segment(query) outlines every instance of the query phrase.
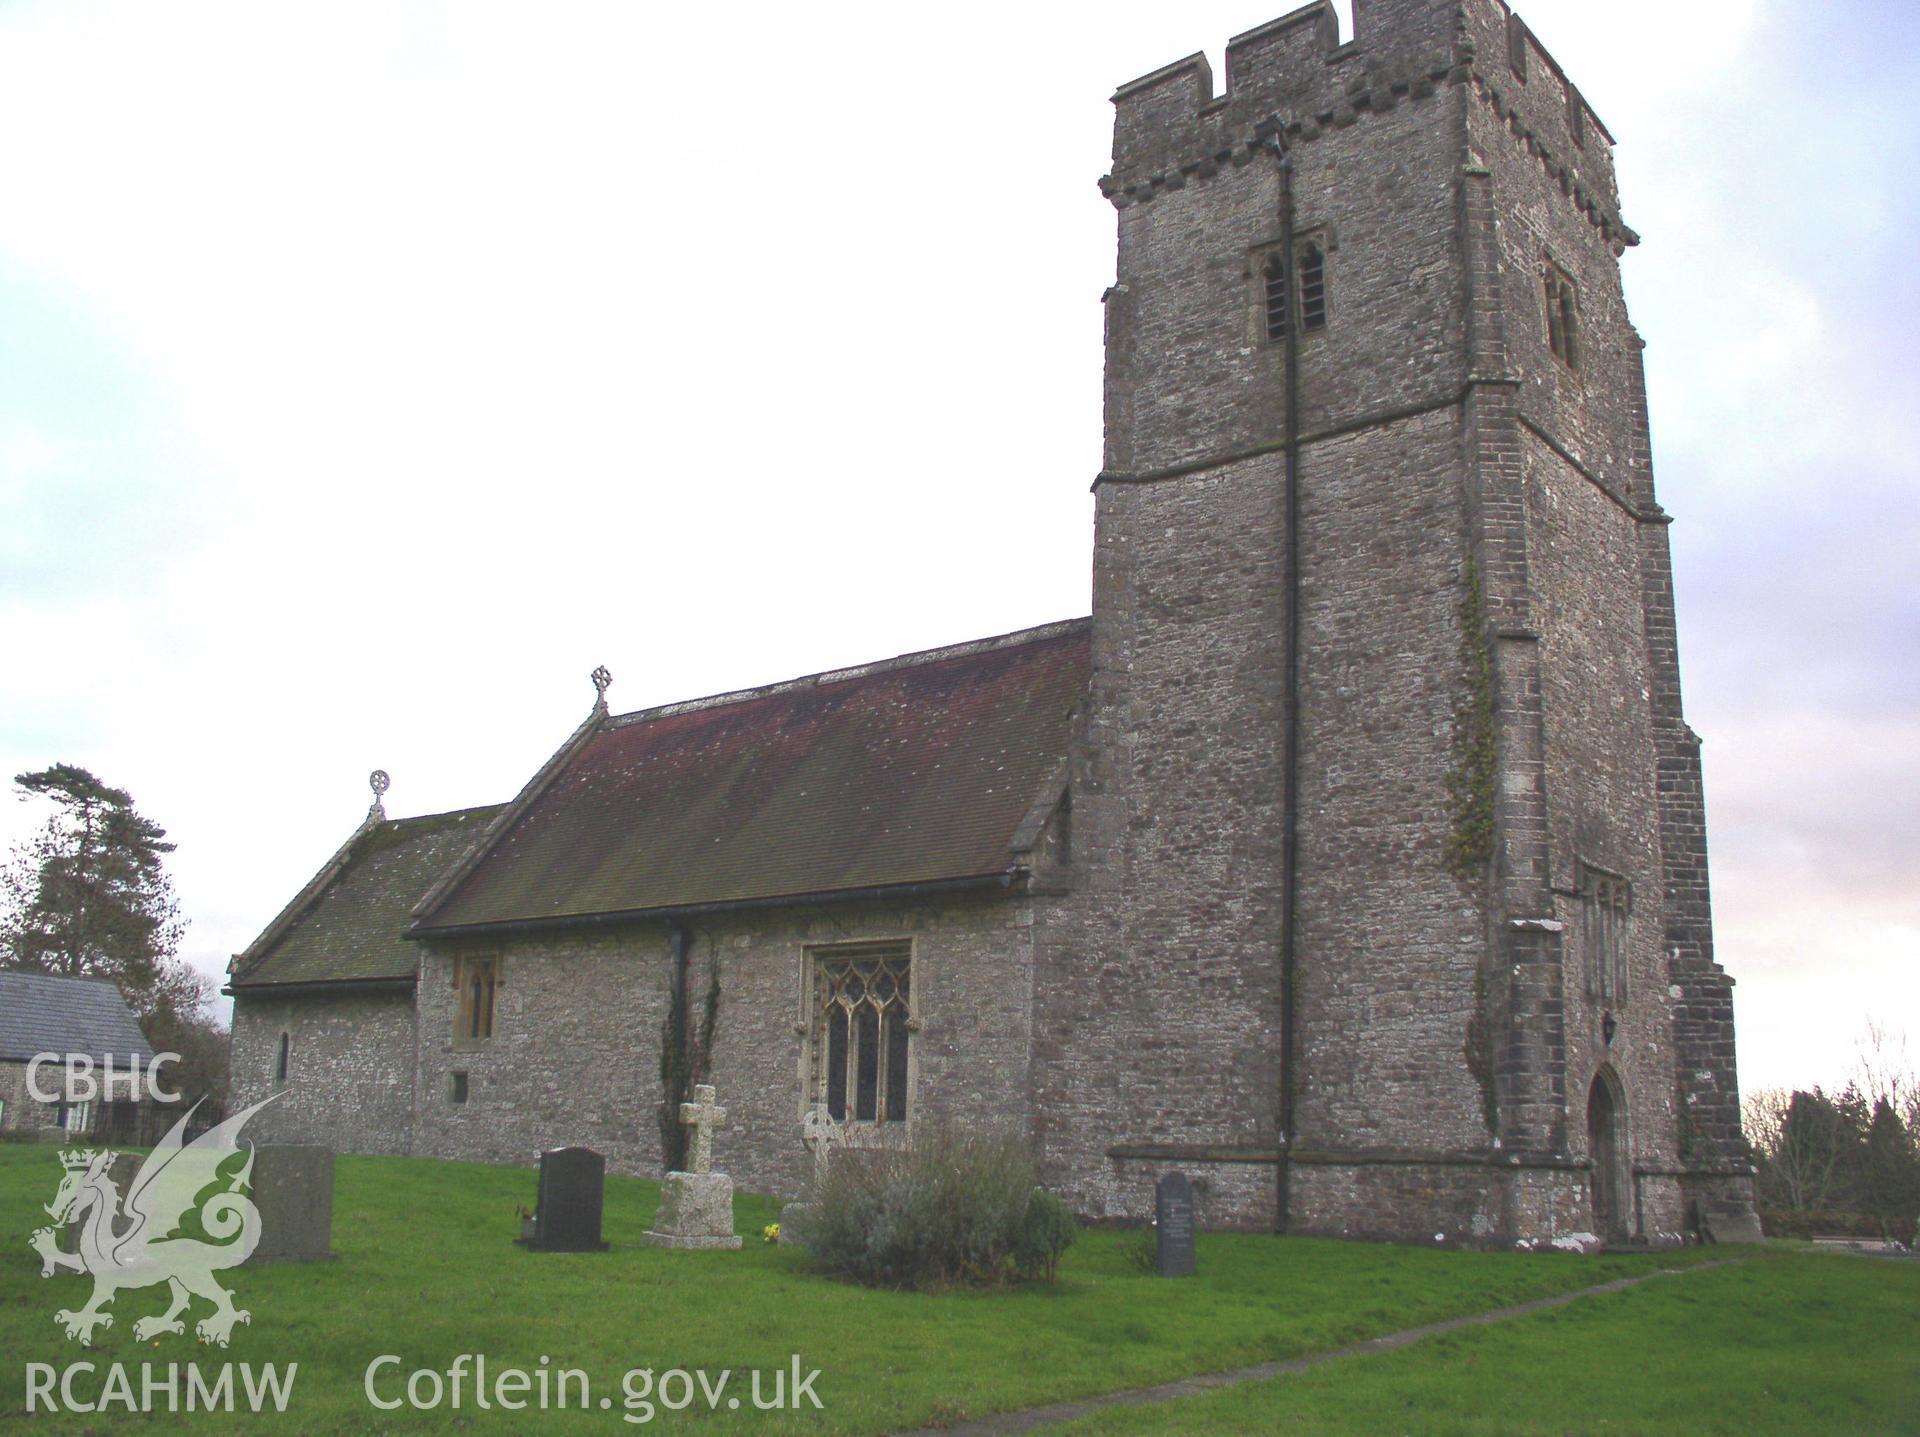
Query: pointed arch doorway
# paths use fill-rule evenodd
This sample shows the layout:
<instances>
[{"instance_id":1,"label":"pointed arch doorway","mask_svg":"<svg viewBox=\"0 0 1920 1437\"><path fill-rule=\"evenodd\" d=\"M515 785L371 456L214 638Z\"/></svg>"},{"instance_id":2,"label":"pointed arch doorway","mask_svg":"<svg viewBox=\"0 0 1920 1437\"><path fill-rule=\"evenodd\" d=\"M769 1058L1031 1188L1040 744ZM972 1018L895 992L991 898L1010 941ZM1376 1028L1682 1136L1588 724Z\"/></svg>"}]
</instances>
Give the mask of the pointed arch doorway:
<instances>
[{"instance_id":1,"label":"pointed arch doorway","mask_svg":"<svg viewBox=\"0 0 1920 1437\"><path fill-rule=\"evenodd\" d=\"M1592 1081L1587 1108L1589 1152L1592 1163L1591 1189L1595 1232L1608 1243L1625 1243L1631 1239L1633 1211L1628 1154L1625 1091L1616 1073L1608 1066L1603 1066Z\"/></svg>"}]
</instances>

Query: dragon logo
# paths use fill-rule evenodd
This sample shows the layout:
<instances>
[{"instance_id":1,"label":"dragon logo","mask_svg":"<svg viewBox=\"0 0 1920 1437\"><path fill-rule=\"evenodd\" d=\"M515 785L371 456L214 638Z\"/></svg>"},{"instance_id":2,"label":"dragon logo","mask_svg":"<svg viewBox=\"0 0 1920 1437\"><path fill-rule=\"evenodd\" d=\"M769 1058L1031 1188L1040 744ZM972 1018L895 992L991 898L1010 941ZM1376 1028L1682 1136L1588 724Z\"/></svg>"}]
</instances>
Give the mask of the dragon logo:
<instances>
[{"instance_id":1,"label":"dragon logo","mask_svg":"<svg viewBox=\"0 0 1920 1437\"><path fill-rule=\"evenodd\" d=\"M28 1242L41 1256L43 1279L65 1269L90 1275L96 1284L90 1301L80 1311L60 1310L54 1318L69 1339L89 1344L96 1328L111 1328L113 1316L102 1310L122 1288L140 1288L167 1283L172 1296L166 1313L137 1320L132 1331L142 1342L164 1333L184 1334L181 1315L195 1295L214 1303L215 1311L195 1325L199 1337L225 1347L235 1324L250 1322L250 1313L233 1305L233 1293L214 1280L216 1271L239 1266L254 1252L260 1237L260 1214L248 1194L254 1154L250 1143L242 1164L228 1162L242 1151L234 1140L241 1127L277 1094L183 1144L182 1135L193 1113L191 1108L140 1163L123 1194L114 1178L117 1152L68 1149L59 1156L65 1172L53 1202L44 1208L55 1224L35 1231ZM68 1224L77 1230L76 1252L61 1251L58 1234Z\"/></svg>"}]
</instances>

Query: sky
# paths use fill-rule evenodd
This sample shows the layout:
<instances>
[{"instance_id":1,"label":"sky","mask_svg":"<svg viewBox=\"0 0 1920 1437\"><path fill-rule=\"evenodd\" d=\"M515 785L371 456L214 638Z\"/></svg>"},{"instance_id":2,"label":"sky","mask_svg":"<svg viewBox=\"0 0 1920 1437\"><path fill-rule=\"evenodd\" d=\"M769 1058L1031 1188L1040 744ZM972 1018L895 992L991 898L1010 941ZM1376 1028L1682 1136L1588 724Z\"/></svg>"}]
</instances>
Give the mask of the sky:
<instances>
[{"instance_id":1,"label":"sky","mask_svg":"<svg viewBox=\"0 0 1920 1437\"><path fill-rule=\"evenodd\" d=\"M616 712L1071 617L1089 608L1092 478L1100 465L1101 293L1113 275L1114 214L1100 196L1115 85L1185 55L1274 17L1285 1L909 6L555 4L0 0L0 504L0 761L8 774L69 760L128 790L180 845L171 867L189 926L182 955L217 976L363 817L371 768L390 770L394 816L508 799L588 711L594 665L611 668ZM1704 738L1719 957L1734 976L1745 1086L1841 1081L1870 1019L1920 1038L1920 471L1915 455L1920 9L1901 2L1538 0L1519 9L1615 135L1625 216L1646 239L1623 263L1647 355L1657 482L1673 540L1688 718ZM0 843L23 839L43 815L3 803Z\"/></svg>"}]
</instances>

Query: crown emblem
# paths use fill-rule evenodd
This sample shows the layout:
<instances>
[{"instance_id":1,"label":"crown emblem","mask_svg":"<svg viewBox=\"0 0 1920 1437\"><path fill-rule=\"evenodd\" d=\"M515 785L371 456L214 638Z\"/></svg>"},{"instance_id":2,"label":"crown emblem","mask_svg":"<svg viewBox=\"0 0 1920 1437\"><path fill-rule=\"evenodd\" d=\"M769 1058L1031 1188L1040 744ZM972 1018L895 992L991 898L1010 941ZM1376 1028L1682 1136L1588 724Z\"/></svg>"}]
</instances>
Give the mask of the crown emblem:
<instances>
[{"instance_id":1,"label":"crown emblem","mask_svg":"<svg viewBox=\"0 0 1920 1437\"><path fill-rule=\"evenodd\" d=\"M68 1170L80 1170L88 1168L96 1154L90 1149L75 1149L69 1148L61 1150L59 1157L62 1167Z\"/></svg>"}]
</instances>

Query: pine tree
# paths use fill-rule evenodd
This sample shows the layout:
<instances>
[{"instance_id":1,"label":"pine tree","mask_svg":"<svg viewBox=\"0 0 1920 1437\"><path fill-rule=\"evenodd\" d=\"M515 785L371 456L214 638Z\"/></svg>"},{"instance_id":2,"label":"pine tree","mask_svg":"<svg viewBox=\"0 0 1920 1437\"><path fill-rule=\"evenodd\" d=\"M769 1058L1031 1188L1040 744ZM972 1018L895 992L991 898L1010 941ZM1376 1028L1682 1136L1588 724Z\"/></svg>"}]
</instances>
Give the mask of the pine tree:
<instances>
[{"instance_id":1,"label":"pine tree","mask_svg":"<svg viewBox=\"0 0 1920 1437\"><path fill-rule=\"evenodd\" d=\"M204 981L174 957L185 927L162 860L175 849L162 827L137 812L130 794L102 782L82 766L58 764L14 778L21 797L50 800L55 810L38 834L17 848L0 879L0 951L7 966L27 971L113 980L143 1020L164 1012L196 1012L206 1001Z\"/></svg>"}]
</instances>

